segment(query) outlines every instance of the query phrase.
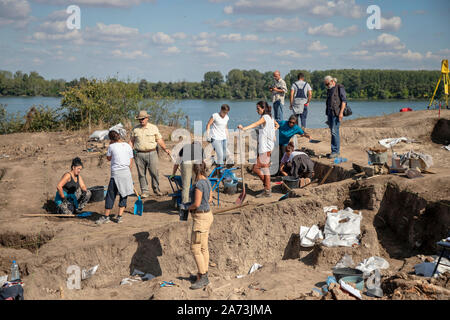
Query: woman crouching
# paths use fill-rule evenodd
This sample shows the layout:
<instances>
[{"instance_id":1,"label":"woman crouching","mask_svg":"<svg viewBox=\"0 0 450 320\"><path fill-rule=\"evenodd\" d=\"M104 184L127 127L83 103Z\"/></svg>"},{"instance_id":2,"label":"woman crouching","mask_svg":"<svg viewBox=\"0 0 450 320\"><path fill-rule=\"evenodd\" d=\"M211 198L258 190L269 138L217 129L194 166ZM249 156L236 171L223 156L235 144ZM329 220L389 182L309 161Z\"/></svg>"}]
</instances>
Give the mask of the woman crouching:
<instances>
[{"instance_id":1,"label":"woman crouching","mask_svg":"<svg viewBox=\"0 0 450 320\"><path fill-rule=\"evenodd\" d=\"M80 158L77 157L72 160L71 171L64 174L57 185L57 193L54 201L57 207L57 214L79 214L91 198L91 191L87 189L81 176L80 173L83 167L83 165Z\"/></svg>"},{"instance_id":2,"label":"woman crouching","mask_svg":"<svg viewBox=\"0 0 450 320\"><path fill-rule=\"evenodd\" d=\"M209 180L207 179L206 166L204 162L200 164L194 164L193 167L194 178L196 182L192 190L191 199L193 199L191 206L187 209L192 213L193 221L193 225L191 237L191 249L198 269L197 280L190 288L193 289L200 289L209 284L208 276L209 254L208 243L209 231L213 221L213 215L210 206L212 199L211 185Z\"/></svg>"}]
</instances>

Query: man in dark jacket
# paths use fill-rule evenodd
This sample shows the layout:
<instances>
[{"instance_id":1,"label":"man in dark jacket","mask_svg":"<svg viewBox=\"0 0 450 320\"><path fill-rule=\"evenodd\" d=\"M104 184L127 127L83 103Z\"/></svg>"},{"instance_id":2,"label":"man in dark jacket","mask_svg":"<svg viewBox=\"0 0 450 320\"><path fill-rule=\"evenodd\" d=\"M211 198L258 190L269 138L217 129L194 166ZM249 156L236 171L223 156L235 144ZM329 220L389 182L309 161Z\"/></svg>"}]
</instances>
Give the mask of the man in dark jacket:
<instances>
[{"instance_id":1,"label":"man in dark jacket","mask_svg":"<svg viewBox=\"0 0 450 320\"><path fill-rule=\"evenodd\" d=\"M331 158L337 158L340 154L340 140L339 129L344 115L343 114L347 104L345 89L343 85L337 83L337 79L327 75L324 79L324 83L327 88L326 114L328 118L327 123L331 131L331 154L328 156Z\"/></svg>"}]
</instances>

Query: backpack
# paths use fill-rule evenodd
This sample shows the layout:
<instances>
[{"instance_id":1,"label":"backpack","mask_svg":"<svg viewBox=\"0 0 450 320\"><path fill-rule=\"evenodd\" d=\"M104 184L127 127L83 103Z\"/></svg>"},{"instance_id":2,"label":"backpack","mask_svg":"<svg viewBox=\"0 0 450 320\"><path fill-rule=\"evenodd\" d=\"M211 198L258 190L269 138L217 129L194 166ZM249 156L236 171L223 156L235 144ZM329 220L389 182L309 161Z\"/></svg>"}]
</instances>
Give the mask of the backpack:
<instances>
[{"instance_id":1,"label":"backpack","mask_svg":"<svg viewBox=\"0 0 450 320\"><path fill-rule=\"evenodd\" d=\"M352 115L352 111L348 104L348 101L346 104L346 108L344 109L343 116L346 117ZM338 90L343 86L339 84L336 85ZM339 94L337 90L334 90L333 95Z\"/></svg>"}]
</instances>

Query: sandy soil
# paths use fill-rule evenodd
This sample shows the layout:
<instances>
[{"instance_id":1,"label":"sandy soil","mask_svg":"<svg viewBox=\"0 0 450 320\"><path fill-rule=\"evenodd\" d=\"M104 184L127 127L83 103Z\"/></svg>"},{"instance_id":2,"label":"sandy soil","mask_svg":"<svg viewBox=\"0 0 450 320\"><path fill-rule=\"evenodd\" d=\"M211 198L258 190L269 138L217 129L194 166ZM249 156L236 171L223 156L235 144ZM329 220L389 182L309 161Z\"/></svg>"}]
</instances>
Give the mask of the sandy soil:
<instances>
[{"instance_id":1,"label":"sandy soil","mask_svg":"<svg viewBox=\"0 0 450 320\"><path fill-rule=\"evenodd\" d=\"M145 198L143 216L133 216L132 211L135 198L130 196L123 223L98 226L94 223L103 212L104 202L88 204L85 210L95 212L90 218L26 217L22 215L45 213L55 194L57 181L69 169L72 157L80 156L85 164L82 175L88 186L108 184L110 167L103 154L103 144L92 145L87 142L88 132L25 133L0 136L0 275L7 274L12 260L18 260L25 284L25 299L309 299L308 294L331 274L331 269L346 253L351 255L355 263L374 255L384 257L391 265L383 273L386 279L398 272L411 273L415 263L422 262L418 255L436 254L435 242L445 236L450 225L450 152L442 148L443 139L449 141L448 124L439 123L439 133L435 129L438 122L437 111L419 111L372 118L345 121L341 129L341 155L349 161L336 166L326 183L320 186L316 183L295 192L295 197L281 202L276 201L283 195L280 186L273 186L273 198L261 200L253 196L263 188L256 176L246 173L249 207L215 216L210 237L210 284L205 290L191 291L189 276L197 271L189 249L191 221L181 222L169 196ZM421 178L411 180L401 175L385 175L363 180L352 168L352 164L367 165L366 148L376 146L379 139L402 136L415 139L415 143L398 145L393 149L400 154L412 150L432 155L434 164L431 170L436 174L426 174ZM324 225L326 218L322 208L329 205L348 206L362 211L361 244L358 248L327 248L319 245L309 249L299 247L299 226ZM83 270L98 264L99 268L93 277L81 282L82 290L69 290L66 285L68 265L78 265ZM313 144L302 138L298 139L300 146L313 150L316 155L324 155L330 151L329 129L311 129L310 134L321 143ZM172 165L168 156L160 155L160 189L168 194L171 190L165 175L171 174ZM125 285L119 285L135 268L157 276L153 280ZM333 164L331 160L315 157L317 178L321 178ZM233 205L238 196L220 193L220 209ZM171 128L161 126L160 130L168 146L172 148L176 143L170 141ZM259 271L241 278L235 276L246 274L255 262L264 266ZM160 288L159 282L173 280L178 286ZM441 110L441 119L450 120L450 110ZM386 290L386 299L393 299L393 290ZM137 172L133 167L133 178L138 186ZM86 152L95 145L99 151ZM406 299L417 299L413 294Z\"/></svg>"}]
</instances>

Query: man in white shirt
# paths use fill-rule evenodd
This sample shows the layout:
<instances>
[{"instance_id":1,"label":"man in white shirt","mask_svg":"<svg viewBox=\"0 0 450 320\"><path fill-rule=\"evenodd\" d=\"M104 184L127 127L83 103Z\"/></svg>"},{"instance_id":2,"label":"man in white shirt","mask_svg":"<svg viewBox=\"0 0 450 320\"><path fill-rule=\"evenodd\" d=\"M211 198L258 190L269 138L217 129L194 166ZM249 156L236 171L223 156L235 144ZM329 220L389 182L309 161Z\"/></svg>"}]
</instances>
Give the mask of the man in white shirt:
<instances>
[{"instance_id":1,"label":"man in white shirt","mask_svg":"<svg viewBox=\"0 0 450 320\"><path fill-rule=\"evenodd\" d=\"M268 88L272 94L272 98L274 113L274 118L278 123L283 120L283 111L285 96L287 92L287 87L285 81L281 78L280 71L276 70L273 75L274 77L274 84Z\"/></svg>"}]
</instances>

